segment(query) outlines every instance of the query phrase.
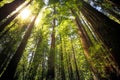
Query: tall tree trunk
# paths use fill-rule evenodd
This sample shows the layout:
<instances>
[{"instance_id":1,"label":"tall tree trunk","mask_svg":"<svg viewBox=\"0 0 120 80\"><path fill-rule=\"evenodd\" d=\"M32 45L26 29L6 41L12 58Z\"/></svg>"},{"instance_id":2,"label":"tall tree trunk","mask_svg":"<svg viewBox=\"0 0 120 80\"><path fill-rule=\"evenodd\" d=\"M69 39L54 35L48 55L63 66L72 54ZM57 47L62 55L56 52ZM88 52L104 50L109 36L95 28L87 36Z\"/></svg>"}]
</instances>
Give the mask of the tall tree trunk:
<instances>
[{"instance_id":1,"label":"tall tree trunk","mask_svg":"<svg viewBox=\"0 0 120 80\"><path fill-rule=\"evenodd\" d=\"M63 50L62 43L61 34L60 37L61 47L60 51L61 50L60 58L61 60L61 78L62 80L66 80L65 75L64 65L63 56Z\"/></svg>"},{"instance_id":2,"label":"tall tree trunk","mask_svg":"<svg viewBox=\"0 0 120 80\"><path fill-rule=\"evenodd\" d=\"M74 60L76 71L76 80L80 80L80 76L79 71L77 64L76 57L75 56L75 52L74 47L72 42L72 38L71 37L71 42L72 52Z\"/></svg>"},{"instance_id":3,"label":"tall tree trunk","mask_svg":"<svg viewBox=\"0 0 120 80\"><path fill-rule=\"evenodd\" d=\"M71 52L67 52L67 47L65 37L63 40L64 49L63 47L64 51L66 61L65 65L66 63L67 74L66 75L66 79L70 80L74 80L73 68L72 67L70 54L69 53Z\"/></svg>"},{"instance_id":4,"label":"tall tree trunk","mask_svg":"<svg viewBox=\"0 0 120 80\"><path fill-rule=\"evenodd\" d=\"M100 61L104 63L104 66L106 65L107 67L109 63L113 69L114 67L115 71L118 71L118 68L116 67L118 67L116 63L113 59L110 53L110 51L109 51L101 40L101 38L100 40L98 36L93 29L92 30L91 25L87 24L90 22L88 22L84 19L82 14L80 12L80 20L81 18L83 23L84 22L83 24L86 24L86 27L83 27L88 30L86 31L90 34L87 34L92 37L94 38L90 40L92 40L92 44L94 45L95 44L96 46L96 42L98 44L102 44L100 50L99 60L101 57L101 60ZM105 58L106 55L107 58ZM103 65L103 64L101 65L102 67ZM93 36L91 36L91 35L92 35ZM109 54L108 55L108 53L109 53ZM111 65L111 63L112 63L112 64Z\"/></svg>"},{"instance_id":5,"label":"tall tree trunk","mask_svg":"<svg viewBox=\"0 0 120 80\"><path fill-rule=\"evenodd\" d=\"M37 49L36 49L35 53L32 64L31 65L31 69L30 74L31 72L30 79L31 80L35 80L35 79L39 65L41 61L41 59L40 59L42 56L43 55L39 52L38 51L39 49L38 48L40 48L40 44L42 40L42 38L40 36L37 43Z\"/></svg>"},{"instance_id":6,"label":"tall tree trunk","mask_svg":"<svg viewBox=\"0 0 120 80\"><path fill-rule=\"evenodd\" d=\"M73 70L71 62L71 58L70 53L69 55L66 51L67 58L68 68L69 79L71 80L75 80Z\"/></svg>"},{"instance_id":7,"label":"tall tree trunk","mask_svg":"<svg viewBox=\"0 0 120 80\"><path fill-rule=\"evenodd\" d=\"M16 14L12 16L8 19L7 20L6 22L1 25L0 26L0 31L1 33L8 24L9 26L9 24L18 14L19 13Z\"/></svg>"},{"instance_id":8,"label":"tall tree trunk","mask_svg":"<svg viewBox=\"0 0 120 80\"><path fill-rule=\"evenodd\" d=\"M17 42L13 41L11 44L10 42L8 46L7 44L7 47L3 49L0 55L0 74L3 72L7 64L10 59L10 57L13 55L9 54L13 52L13 48L12 50L11 45L12 45ZM11 41L12 41L12 40L11 39Z\"/></svg>"},{"instance_id":9,"label":"tall tree trunk","mask_svg":"<svg viewBox=\"0 0 120 80\"><path fill-rule=\"evenodd\" d=\"M0 25L0 32L2 32L7 25L9 25L10 22L14 19L15 19L18 14L26 7L33 1L31 0L26 4L17 12L10 17L4 22Z\"/></svg>"},{"instance_id":10,"label":"tall tree trunk","mask_svg":"<svg viewBox=\"0 0 120 80\"><path fill-rule=\"evenodd\" d=\"M26 1L24 0L14 0L12 3L6 4L2 7L0 9L0 21L4 19L5 18L18 7L23 3Z\"/></svg>"},{"instance_id":11,"label":"tall tree trunk","mask_svg":"<svg viewBox=\"0 0 120 80\"><path fill-rule=\"evenodd\" d=\"M6 34L6 31L8 31L7 29L5 32L3 32L1 36L4 36L4 37L0 38L2 42L7 40L6 39L9 39L9 41L2 44L4 45L4 49L1 51L1 53L0 53L0 59L2 59L0 60L0 73L3 72L9 62L12 56L14 55L15 50L17 49L18 43L20 42L20 39L21 39L21 35L24 30L23 30L23 26L22 29L19 29L19 31L15 31L14 33L11 33L14 34L14 33L16 33L15 35L17 37L17 39L14 39L13 36L11 36L11 34L8 33ZM13 26L15 23L13 23L10 27ZM12 45L12 48L11 45ZM8 28L9 29L9 28ZM17 32L17 33L16 32ZM6 35L5 35L6 34ZM5 35L5 36L4 36Z\"/></svg>"},{"instance_id":12,"label":"tall tree trunk","mask_svg":"<svg viewBox=\"0 0 120 80\"><path fill-rule=\"evenodd\" d=\"M0 39L9 32L9 31L17 22L16 20L10 27L0 34Z\"/></svg>"},{"instance_id":13,"label":"tall tree trunk","mask_svg":"<svg viewBox=\"0 0 120 80\"><path fill-rule=\"evenodd\" d=\"M84 54L86 58L86 59L90 65L90 67L95 76L94 78L93 76L94 80L99 80L100 78L100 76L97 71L93 65L93 62L91 60L91 56L90 58L89 51L90 53L89 49L91 45L90 46L88 39L87 41L86 37L84 33L84 29L82 28L82 24L80 22L78 15L72 11L73 14L77 16L76 17L75 20L79 30L79 34L81 39L81 43L84 50Z\"/></svg>"},{"instance_id":14,"label":"tall tree trunk","mask_svg":"<svg viewBox=\"0 0 120 80\"><path fill-rule=\"evenodd\" d=\"M104 43L108 48L112 54L112 55L118 64L120 69L120 53L119 55L120 49L120 37L119 39L118 34L120 34L120 27L119 27L120 25L115 22L111 20L107 17L93 8L88 4L81 0L82 4L82 7L79 7L80 10L85 17L91 24L94 30L97 34L99 37Z\"/></svg>"},{"instance_id":15,"label":"tall tree trunk","mask_svg":"<svg viewBox=\"0 0 120 80\"><path fill-rule=\"evenodd\" d=\"M40 80L44 80L45 76L46 68L45 70L45 66L46 60L45 59L46 55L45 57L45 51L43 55L42 66L42 74Z\"/></svg>"},{"instance_id":16,"label":"tall tree trunk","mask_svg":"<svg viewBox=\"0 0 120 80\"><path fill-rule=\"evenodd\" d=\"M120 1L118 0L107 0L105 1L110 1L115 4L115 5L120 6Z\"/></svg>"},{"instance_id":17,"label":"tall tree trunk","mask_svg":"<svg viewBox=\"0 0 120 80\"><path fill-rule=\"evenodd\" d=\"M53 22L52 30L51 39L51 45L50 52L48 58L48 67L47 80L54 80L55 76L55 21L56 19L54 17ZM55 11L55 3L54 6L54 10L53 14L57 13Z\"/></svg>"},{"instance_id":18,"label":"tall tree trunk","mask_svg":"<svg viewBox=\"0 0 120 80\"><path fill-rule=\"evenodd\" d=\"M51 37L52 38L51 43L51 47L48 59L48 70L47 77L48 79L46 80L54 80L55 74L55 69L54 71L55 65L55 38L54 27L53 30Z\"/></svg>"},{"instance_id":19,"label":"tall tree trunk","mask_svg":"<svg viewBox=\"0 0 120 80\"><path fill-rule=\"evenodd\" d=\"M36 21L37 16L35 17L34 18L31 24L29 24L28 28L23 38L23 39L20 44L14 55L10 61L7 67L6 68L6 69L2 75L1 75L0 79L3 80L14 80L14 75L16 71L17 66L20 60L22 55L23 55L23 52L27 43L29 37L31 33L32 29L34 25L35 19Z\"/></svg>"}]
</instances>

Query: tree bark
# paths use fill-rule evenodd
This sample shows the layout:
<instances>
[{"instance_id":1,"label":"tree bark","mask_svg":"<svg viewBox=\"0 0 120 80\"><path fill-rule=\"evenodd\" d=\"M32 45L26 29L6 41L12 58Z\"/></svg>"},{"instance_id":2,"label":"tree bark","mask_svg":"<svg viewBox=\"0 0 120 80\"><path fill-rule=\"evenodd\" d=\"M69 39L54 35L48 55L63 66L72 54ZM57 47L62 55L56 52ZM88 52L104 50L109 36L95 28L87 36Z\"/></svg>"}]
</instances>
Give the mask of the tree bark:
<instances>
[{"instance_id":1,"label":"tree bark","mask_svg":"<svg viewBox=\"0 0 120 80\"><path fill-rule=\"evenodd\" d=\"M89 55L89 49L91 45L90 45L88 40L86 38L84 33L84 29L83 29L81 24L79 18L76 13L75 14L73 10L72 12L75 16L76 15L75 21L77 26L78 26L80 38L81 38L81 43L84 50L84 54L86 58L86 60L87 60L89 64L91 69L95 76L95 79L93 76L94 80L99 80L100 78L100 76L97 71L93 65L93 61L92 63L91 58Z\"/></svg>"},{"instance_id":2,"label":"tree bark","mask_svg":"<svg viewBox=\"0 0 120 80\"><path fill-rule=\"evenodd\" d=\"M71 37L71 42L72 52L74 60L76 71L76 80L80 80L80 76L79 71L77 64L76 57L75 56L75 52L74 47L72 42L72 38Z\"/></svg>"},{"instance_id":3,"label":"tree bark","mask_svg":"<svg viewBox=\"0 0 120 80\"><path fill-rule=\"evenodd\" d=\"M30 72L31 74L29 79L31 80L35 80L35 79L39 65L41 61L40 57L41 59L42 57L42 56L40 52L38 52L38 48L40 48L40 44L42 40L41 36L40 38L39 36L37 44L37 48L35 52L35 53L32 64L31 65L31 71Z\"/></svg>"},{"instance_id":4,"label":"tree bark","mask_svg":"<svg viewBox=\"0 0 120 80\"><path fill-rule=\"evenodd\" d=\"M120 6L120 1L118 0L108 0L114 3L115 5Z\"/></svg>"},{"instance_id":5,"label":"tree bark","mask_svg":"<svg viewBox=\"0 0 120 80\"><path fill-rule=\"evenodd\" d=\"M29 24L28 28L23 38L23 39L20 44L14 55L10 61L7 67L6 68L6 69L2 75L1 75L0 79L3 80L14 80L14 75L16 71L17 66L20 60L22 55L23 55L23 52L27 43L29 37L31 33L32 29L34 25L35 19L36 21L37 16L35 17L34 18L31 24Z\"/></svg>"},{"instance_id":6,"label":"tree bark","mask_svg":"<svg viewBox=\"0 0 120 80\"><path fill-rule=\"evenodd\" d=\"M2 32L7 25L9 25L10 22L16 18L16 15L17 17L19 13L33 1L31 0L26 4L17 12L10 17L4 22L0 25L0 32Z\"/></svg>"},{"instance_id":7,"label":"tree bark","mask_svg":"<svg viewBox=\"0 0 120 80\"><path fill-rule=\"evenodd\" d=\"M0 34L0 39L9 32L10 29L15 25L17 21L15 21L10 27Z\"/></svg>"},{"instance_id":8,"label":"tree bark","mask_svg":"<svg viewBox=\"0 0 120 80\"><path fill-rule=\"evenodd\" d=\"M68 68L69 79L71 80L75 80L73 70L71 62L71 60L70 53L69 55L66 51L67 58Z\"/></svg>"},{"instance_id":9,"label":"tree bark","mask_svg":"<svg viewBox=\"0 0 120 80\"><path fill-rule=\"evenodd\" d=\"M26 1L24 0L14 0L12 3L6 4L2 7L0 9L0 21L1 21L5 18L18 7L23 3Z\"/></svg>"},{"instance_id":10,"label":"tree bark","mask_svg":"<svg viewBox=\"0 0 120 80\"><path fill-rule=\"evenodd\" d=\"M61 34L60 36L61 48L61 52L60 56L61 62L61 78L62 80L66 80L65 75L65 71L64 73L65 69L64 71L64 65L63 56L63 52L62 41Z\"/></svg>"},{"instance_id":11,"label":"tree bark","mask_svg":"<svg viewBox=\"0 0 120 80\"><path fill-rule=\"evenodd\" d=\"M94 30L97 34L99 37L107 47L109 51L113 54L112 55L117 63L118 63L118 64L120 68L120 53L119 55L120 49L120 37L119 39L118 34L120 34L120 27L119 27L120 25L117 23L111 20L107 17L93 8L88 4L81 0L82 4L82 7L79 7L80 10L85 17L91 24Z\"/></svg>"},{"instance_id":12,"label":"tree bark","mask_svg":"<svg viewBox=\"0 0 120 80\"><path fill-rule=\"evenodd\" d=\"M56 19L54 17L53 22L52 30L51 39L51 45L50 52L48 58L48 67L47 80L54 80L55 76L55 23L56 25L55 21ZM53 14L55 15L56 14L55 7L56 7L54 3L54 10Z\"/></svg>"}]
</instances>

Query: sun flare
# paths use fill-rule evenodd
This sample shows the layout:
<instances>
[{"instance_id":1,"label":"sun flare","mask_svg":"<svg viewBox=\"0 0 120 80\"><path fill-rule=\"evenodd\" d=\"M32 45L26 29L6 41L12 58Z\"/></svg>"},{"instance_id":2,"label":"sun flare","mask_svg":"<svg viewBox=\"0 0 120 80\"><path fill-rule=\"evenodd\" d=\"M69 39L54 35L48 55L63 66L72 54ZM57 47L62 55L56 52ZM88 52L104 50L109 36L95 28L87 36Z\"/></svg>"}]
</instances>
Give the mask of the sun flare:
<instances>
[{"instance_id":1,"label":"sun flare","mask_svg":"<svg viewBox=\"0 0 120 80\"><path fill-rule=\"evenodd\" d=\"M31 13L30 9L26 8L20 13L20 17L23 19L24 19L28 18L31 14Z\"/></svg>"}]
</instances>

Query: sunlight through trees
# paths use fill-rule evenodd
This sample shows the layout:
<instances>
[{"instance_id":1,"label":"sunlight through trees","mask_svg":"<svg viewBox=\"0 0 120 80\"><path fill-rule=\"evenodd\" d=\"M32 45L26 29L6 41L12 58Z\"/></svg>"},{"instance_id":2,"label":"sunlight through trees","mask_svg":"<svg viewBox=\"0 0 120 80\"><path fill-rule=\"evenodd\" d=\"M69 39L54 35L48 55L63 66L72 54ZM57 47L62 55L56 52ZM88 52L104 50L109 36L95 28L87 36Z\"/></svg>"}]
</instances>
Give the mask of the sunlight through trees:
<instances>
[{"instance_id":1,"label":"sunlight through trees","mask_svg":"<svg viewBox=\"0 0 120 80\"><path fill-rule=\"evenodd\" d=\"M20 17L23 19L25 19L29 17L31 13L30 9L26 8L20 13Z\"/></svg>"},{"instance_id":2,"label":"sunlight through trees","mask_svg":"<svg viewBox=\"0 0 120 80\"><path fill-rule=\"evenodd\" d=\"M119 13L120 9L119 2L112 0L8 0L0 0L0 80L120 80L120 40L119 36L120 32L120 15Z\"/></svg>"}]
</instances>

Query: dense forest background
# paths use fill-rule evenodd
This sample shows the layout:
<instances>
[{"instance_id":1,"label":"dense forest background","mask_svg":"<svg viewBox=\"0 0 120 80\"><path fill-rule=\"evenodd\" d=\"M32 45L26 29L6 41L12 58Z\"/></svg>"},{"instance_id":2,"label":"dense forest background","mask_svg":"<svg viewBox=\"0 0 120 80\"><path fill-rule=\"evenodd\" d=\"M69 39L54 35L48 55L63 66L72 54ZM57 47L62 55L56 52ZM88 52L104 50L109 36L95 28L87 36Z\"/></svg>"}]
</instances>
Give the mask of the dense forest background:
<instances>
[{"instance_id":1,"label":"dense forest background","mask_svg":"<svg viewBox=\"0 0 120 80\"><path fill-rule=\"evenodd\" d=\"M120 80L120 23L120 0L0 0L0 80Z\"/></svg>"}]
</instances>

